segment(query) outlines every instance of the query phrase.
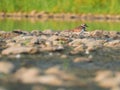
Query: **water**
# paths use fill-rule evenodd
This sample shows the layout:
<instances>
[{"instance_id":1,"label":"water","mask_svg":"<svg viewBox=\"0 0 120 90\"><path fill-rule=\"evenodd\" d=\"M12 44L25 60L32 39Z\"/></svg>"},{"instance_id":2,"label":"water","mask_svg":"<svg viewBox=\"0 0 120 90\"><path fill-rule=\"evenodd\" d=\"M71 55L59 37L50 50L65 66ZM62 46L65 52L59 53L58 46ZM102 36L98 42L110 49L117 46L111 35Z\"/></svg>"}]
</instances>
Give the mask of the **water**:
<instances>
[{"instance_id":1,"label":"water","mask_svg":"<svg viewBox=\"0 0 120 90\"><path fill-rule=\"evenodd\" d=\"M93 30L99 29L102 30L109 30L120 31L120 22L114 22L110 21L112 22L104 21L89 21L73 20L66 21L62 20L50 20L42 19L44 20L38 19L39 20L31 19L0 19L0 30L8 31L17 30L15 29L26 30L30 31L35 30L43 30L48 29L57 30L61 30L72 29L78 26L83 23L86 23L89 27L87 29L88 31Z\"/></svg>"}]
</instances>

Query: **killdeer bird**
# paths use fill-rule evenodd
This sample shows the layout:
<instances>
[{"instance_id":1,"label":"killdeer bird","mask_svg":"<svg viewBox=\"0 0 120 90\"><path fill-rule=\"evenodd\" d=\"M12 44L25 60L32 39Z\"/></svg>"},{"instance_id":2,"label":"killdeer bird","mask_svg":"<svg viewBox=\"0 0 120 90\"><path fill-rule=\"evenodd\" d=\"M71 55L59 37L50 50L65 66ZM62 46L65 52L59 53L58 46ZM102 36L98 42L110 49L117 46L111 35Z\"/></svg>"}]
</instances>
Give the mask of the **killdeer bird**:
<instances>
[{"instance_id":1,"label":"killdeer bird","mask_svg":"<svg viewBox=\"0 0 120 90\"><path fill-rule=\"evenodd\" d=\"M72 30L71 31L71 32L81 35L86 31L86 27L89 27L85 24L81 24L81 25Z\"/></svg>"},{"instance_id":2,"label":"killdeer bird","mask_svg":"<svg viewBox=\"0 0 120 90\"><path fill-rule=\"evenodd\" d=\"M81 24L81 25L71 30L66 30L60 33L61 36L72 37L73 37L76 36L74 37L83 36L84 32L85 34L86 28L87 27L89 27L85 24Z\"/></svg>"}]
</instances>

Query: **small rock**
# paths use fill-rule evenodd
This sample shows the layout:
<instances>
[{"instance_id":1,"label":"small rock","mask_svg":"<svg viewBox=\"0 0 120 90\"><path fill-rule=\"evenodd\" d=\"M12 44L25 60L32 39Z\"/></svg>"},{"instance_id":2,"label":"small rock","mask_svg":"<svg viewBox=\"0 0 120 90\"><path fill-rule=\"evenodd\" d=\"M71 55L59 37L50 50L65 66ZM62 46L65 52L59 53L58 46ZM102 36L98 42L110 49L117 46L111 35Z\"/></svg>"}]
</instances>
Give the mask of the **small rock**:
<instances>
[{"instance_id":1,"label":"small rock","mask_svg":"<svg viewBox=\"0 0 120 90\"><path fill-rule=\"evenodd\" d=\"M61 45L59 45L55 47L55 51L59 51L64 50L64 47Z\"/></svg>"},{"instance_id":2,"label":"small rock","mask_svg":"<svg viewBox=\"0 0 120 90\"><path fill-rule=\"evenodd\" d=\"M58 36L54 35L48 38L50 39L47 40L51 41L54 41L58 39L60 37Z\"/></svg>"},{"instance_id":3,"label":"small rock","mask_svg":"<svg viewBox=\"0 0 120 90\"><path fill-rule=\"evenodd\" d=\"M37 36L41 35L43 33L39 30L34 30L30 32L32 33L30 34Z\"/></svg>"},{"instance_id":4,"label":"small rock","mask_svg":"<svg viewBox=\"0 0 120 90\"><path fill-rule=\"evenodd\" d=\"M80 45L74 48L73 50L76 51L80 52L84 52L87 47L83 44L80 44Z\"/></svg>"},{"instance_id":5,"label":"small rock","mask_svg":"<svg viewBox=\"0 0 120 90\"><path fill-rule=\"evenodd\" d=\"M71 46L75 47L80 45L81 43L82 45L81 39L76 39L71 42L67 44L70 46Z\"/></svg>"},{"instance_id":6,"label":"small rock","mask_svg":"<svg viewBox=\"0 0 120 90\"><path fill-rule=\"evenodd\" d=\"M69 57L68 56L64 54L60 56L62 57L61 58L65 59L65 58Z\"/></svg>"},{"instance_id":7,"label":"small rock","mask_svg":"<svg viewBox=\"0 0 120 90\"><path fill-rule=\"evenodd\" d=\"M54 34L53 33L53 31L49 29L47 30L42 31L42 33L50 35Z\"/></svg>"},{"instance_id":8,"label":"small rock","mask_svg":"<svg viewBox=\"0 0 120 90\"><path fill-rule=\"evenodd\" d=\"M41 43L40 42L40 38L38 37L33 37L30 41L31 46L32 45Z\"/></svg>"},{"instance_id":9,"label":"small rock","mask_svg":"<svg viewBox=\"0 0 120 90\"><path fill-rule=\"evenodd\" d=\"M50 46L48 46L40 48L41 53L43 51L54 51L54 47Z\"/></svg>"},{"instance_id":10,"label":"small rock","mask_svg":"<svg viewBox=\"0 0 120 90\"><path fill-rule=\"evenodd\" d=\"M41 76L38 78L38 82L42 83L40 84L44 84L57 86L63 85L61 84L63 83L62 80L55 75L43 75L45 76Z\"/></svg>"},{"instance_id":11,"label":"small rock","mask_svg":"<svg viewBox=\"0 0 120 90\"><path fill-rule=\"evenodd\" d=\"M82 51L83 52L83 51L87 51L90 52L90 51L93 51L99 48L101 48L103 46L103 44L105 41L104 40L87 39L86 37L85 39L76 39L69 43L70 46L76 47L75 50L74 50L76 53L77 51ZM77 47L76 46L77 46Z\"/></svg>"},{"instance_id":12,"label":"small rock","mask_svg":"<svg viewBox=\"0 0 120 90\"><path fill-rule=\"evenodd\" d=\"M90 51L89 50L85 50L85 54L90 54Z\"/></svg>"},{"instance_id":13,"label":"small rock","mask_svg":"<svg viewBox=\"0 0 120 90\"><path fill-rule=\"evenodd\" d=\"M0 33L0 37L1 37L5 39L10 39L15 37L19 35L16 33L8 32L4 32L6 33Z\"/></svg>"},{"instance_id":14,"label":"small rock","mask_svg":"<svg viewBox=\"0 0 120 90\"><path fill-rule=\"evenodd\" d=\"M17 59L21 58L21 56L22 55L18 54L15 56Z\"/></svg>"},{"instance_id":15,"label":"small rock","mask_svg":"<svg viewBox=\"0 0 120 90\"><path fill-rule=\"evenodd\" d=\"M91 37L100 38L103 36L103 30L94 30L96 31L92 31L90 34Z\"/></svg>"},{"instance_id":16,"label":"small rock","mask_svg":"<svg viewBox=\"0 0 120 90\"><path fill-rule=\"evenodd\" d=\"M113 38L114 39L120 39L120 34L118 32L114 31L110 31L109 37Z\"/></svg>"},{"instance_id":17,"label":"small rock","mask_svg":"<svg viewBox=\"0 0 120 90\"><path fill-rule=\"evenodd\" d=\"M120 47L120 40L111 40L113 41L107 42L103 45L105 46L110 47Z\"/></svg>"},{"instance_id":18,"label":"small rock","mask_svg":"<svg viewBox=\"0 0 120 90\"><path fill-rule=\"evenodd\" d=\"M67 90L64 88L59 88L56 90Z\"/></svg>"},{"instance_id":19,"label":"small rock","mask_svg":"<svg viewBox=\"0 0 120 90\"><path fill-rule=\"evenodd\" d=\"M19 81L23 83L38 83L38 78L40 71L36 68L28 68L30 69L24 68L20 68L14 75L16 81Z\"/></svg>"},{"instance_id":20,"label":"small rock","mask_svg":"<svg viewBox=\"0 0 120 90\"><path fill-rule=\"evenodd\" d=\"M49 56L53 56L53 53L51 52L50 51Z\"/></svg>"},{"instance_id":21,"label":"small rock","mask_svg":"<svg viewBox=\"0 0 120 90\"><path fill-rule=\"evenodd\" d=\"M34 87L33 85L31 90L46 90L46 87L38 85L34 85Z\"/></svg>"},{"instance_id":22,"label":"small rock","mask_svg":"<svg viewBox=\"0 0 120 90\"><path fill-rule=\"evenodd\" d=\"M42 40L48 40L48 37L45 35L41 35L40 38Z\"/></svg>"},{"instance_id":23,"label":"small rock","mask_svg":"<svg viewBox=\"0 0 120 90\"><path fill-rule=\"evenodd\" d=\"M0 86L0 90L8 90L4 87Z\"/></svg>"},{"instance_id":24,"label":"small rock","mask_svg":"<svg viewBox=\"0 0 120 90\"><path fill-rule=\"evenodd\" d=\"M83 57L78 57L73 60L74 63L83 62L91 62L91 58Z\"/></svg>"},{"instance_id":25,"label":"small rock","mask_svg":"<svg viewBox=\"0 0 120 90\"><path fill-rule=\"evenodd\" d=\"M14 30L11 32L18 34L23 34L27 35L29 33L26 31L18 30Z\"/></svg>"},{"instance_id":26,"label":"small rock","mask_svg":"<svg viewBox=\"0 0 120 90\"><path fill-rule=\"evenodd\" d=\"M14 47L10 47L2 51L2 55L16 54L25 53L33 54L38 52L38 49L34 47L21 47L23 46L19 47L13 46Z\"/></svg>"}]
</instances>

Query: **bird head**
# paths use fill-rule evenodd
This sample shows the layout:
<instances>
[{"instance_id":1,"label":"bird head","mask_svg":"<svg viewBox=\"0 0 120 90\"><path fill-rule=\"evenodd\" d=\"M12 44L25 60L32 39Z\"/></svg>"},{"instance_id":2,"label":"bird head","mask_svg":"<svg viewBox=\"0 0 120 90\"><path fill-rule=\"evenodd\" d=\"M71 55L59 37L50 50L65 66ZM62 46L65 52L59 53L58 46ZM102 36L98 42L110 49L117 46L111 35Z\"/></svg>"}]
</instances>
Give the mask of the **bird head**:
<instances>
[{"instance_id":1,"label":"bird head","mask_svg":"<svg viewBox=\"0 0 120 90\"><path fill-rule=\"evenodd\" d=\"M86 27L84 28L89 27L85 24L81 24L81 27Z\"/></svg>"},{"instance_id":2,"label":"bird head","mask_svg":"<svg viewBox=\"0 0 120 90\"><path fill-rule=\"evenodd\" d=\"M85 24L81 24L81 26L80 27L86 31L86 27L89 27Z\"/></svg>"}]
</instances>

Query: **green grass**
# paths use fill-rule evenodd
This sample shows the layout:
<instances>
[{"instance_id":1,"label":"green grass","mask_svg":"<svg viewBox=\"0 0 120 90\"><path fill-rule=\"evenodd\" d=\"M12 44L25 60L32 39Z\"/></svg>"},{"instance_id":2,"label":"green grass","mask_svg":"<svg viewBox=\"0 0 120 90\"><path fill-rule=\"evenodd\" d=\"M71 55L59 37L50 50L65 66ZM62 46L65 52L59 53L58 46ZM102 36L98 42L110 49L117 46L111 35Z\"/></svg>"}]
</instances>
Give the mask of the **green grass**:
<instances>
[{"instance_id":1,"label":"green grass","mask_svg":"<svg viewBox=\"0 0 120 90\"><path fill-rule=\"evenodd\" d=\"M30 31L35 30L41 30L41 31L46 29L57 30L66 30L75 28L75 27L80 25L81 23L85 23L80 21L70 21L72 22L68 21L58 21L50 20L44 21L40 21L30 22L32 21L25 19L27 20L22 20L18 21L20 20L16 20L6 19L7 20L2 19L1 21L0 19L0 31L2 30L7 31L11 31L17 29ZM120 31L120 22L96 22L90 21L92 22L88 21L85 21L86 24L89 26L87 29L89 31L98 29L96 30L109 30Z\"/></svg>"},{"instance_id":2,"label":"green grass","mask_svg":"<svg viewBox=\"0 0 120 90\"><path fill-rule=\"evenodd\" d=\"M18 11L23 12L32 12L30 11L35 10L39 12L40 11L44 11L56 13L62 13L62 12L66 13L70 12L68 13L86 13L101 14L101 13L104 14L120 14L120 4L119 6L120 0L0 0L0 12L20 12Z\"/></svg>"}]
</instances>

